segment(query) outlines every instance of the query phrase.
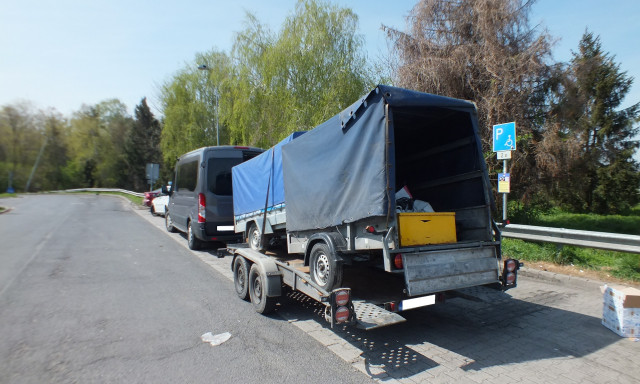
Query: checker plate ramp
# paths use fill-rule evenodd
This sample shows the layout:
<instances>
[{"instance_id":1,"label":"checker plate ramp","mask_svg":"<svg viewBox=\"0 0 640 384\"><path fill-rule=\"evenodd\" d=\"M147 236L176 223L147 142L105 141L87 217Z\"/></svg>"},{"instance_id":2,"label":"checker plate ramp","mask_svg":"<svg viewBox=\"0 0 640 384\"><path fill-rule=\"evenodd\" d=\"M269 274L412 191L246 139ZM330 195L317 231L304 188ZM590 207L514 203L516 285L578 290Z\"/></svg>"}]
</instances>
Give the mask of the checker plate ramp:
<instances>
[{"instance_id":1,"label":"checker plate ramp","mask_svg":"<svg viewBox=\"0 0 640 384\"><path fill-rule=\"evenodd\" d=\"M357 328L368 330L382 327L406 321L404 318L396 313L388 311L376 305L360 300L353 300L353 303L357 319Z\"/></svg>"}]
</instances>

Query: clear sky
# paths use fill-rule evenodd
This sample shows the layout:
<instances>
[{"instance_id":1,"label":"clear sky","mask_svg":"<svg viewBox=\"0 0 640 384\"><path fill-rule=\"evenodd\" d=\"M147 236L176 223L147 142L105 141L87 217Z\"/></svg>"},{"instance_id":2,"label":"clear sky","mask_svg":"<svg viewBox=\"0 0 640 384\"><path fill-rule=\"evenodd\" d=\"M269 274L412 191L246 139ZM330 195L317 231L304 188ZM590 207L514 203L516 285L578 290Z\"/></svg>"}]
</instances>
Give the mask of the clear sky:
<instances>
[{"instance_id":1,"label":"clear sky","mask_svg":"<svg viewBox=\"0 0 640 384\"><path fill-rule=\"evenodd\" d=\"M246 11L250 11L275 31L279 29L285 17L293 12L296 0L56 0L0 0L0 105L26 100L43 109L51 107L68 116L85 104L94 104L107 99L118 98L128 106L129 114L145 95L156 114L158 87L180 69L192 63L196 53L216 49L229 52L236 32L243 30ZM616 56L616 61L637 81L624 103L626 107L640 100L640 0L584 0L580 1L538 0L533 9L531 23L547 30L559 40L554 50L555 60L569 60L586 28L600 36L604 50ZM351 8L359 17L360 33L365 36L369 56L373 58L387 52L386 38L380 28L382 23L404 31L407 17L416 0L333 0L335 4Z\"/></svg>"}]
</instances>

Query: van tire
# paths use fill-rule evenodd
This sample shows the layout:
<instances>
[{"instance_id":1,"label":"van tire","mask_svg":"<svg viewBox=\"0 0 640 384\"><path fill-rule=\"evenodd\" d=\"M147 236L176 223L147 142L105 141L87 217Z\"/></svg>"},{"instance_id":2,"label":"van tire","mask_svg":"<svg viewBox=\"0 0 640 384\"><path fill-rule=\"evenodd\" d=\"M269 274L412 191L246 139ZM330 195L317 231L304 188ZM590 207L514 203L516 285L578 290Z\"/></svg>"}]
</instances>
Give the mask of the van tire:
<instances>
[{"instance_id":1,"label":"van tire","mask_svg":"<svg viewBox=\"0 0 640 384\"><path fill-rule=\"evenodd\" d=\"M202 244L201 240L197 239L194 233L193 234L192 223L193 222L189 221L187 231L187 237L188 245L189 249L193 250L197 250L201 248Z\"/></svg>"},{"instance_id":2,"label":"van tire","mask_svg":"<svg viewBox=\"0 0 640 384\"><path fill-rule=\"evenodd\" d=\"M271 312L275 309L277 298L275 297L268 297L266 292L267 284L266 277L258 264L253 264L250 269L249 276L249 291L251 302L257 313L266 314Z\"/></svg>"},{"instance_id":3,"label":"van tire","mask_svg":"<svg viewBox=\"0 0 640 384\"><path fill-rule=\"evenodd\" d=\"M165 225L168 232L172 233L176 233L177 231L177 230L173 225L173 224L172 220L168 211L166 211L165 214Z\"/></svg>"},{"instance_id":4,"label":"van tire","mask_svg":"<svg viewBox=\"0 0 640 384\"><path fill-rule=\"evenodd\" d=\"M336 256L327 244L322 242L319 242L313 245L310 255L309 265L310 273L312 280L322 288L329 292L338 287L342 284L343 276L342 264L338 262Z\"/></svg>"}]
</instances>

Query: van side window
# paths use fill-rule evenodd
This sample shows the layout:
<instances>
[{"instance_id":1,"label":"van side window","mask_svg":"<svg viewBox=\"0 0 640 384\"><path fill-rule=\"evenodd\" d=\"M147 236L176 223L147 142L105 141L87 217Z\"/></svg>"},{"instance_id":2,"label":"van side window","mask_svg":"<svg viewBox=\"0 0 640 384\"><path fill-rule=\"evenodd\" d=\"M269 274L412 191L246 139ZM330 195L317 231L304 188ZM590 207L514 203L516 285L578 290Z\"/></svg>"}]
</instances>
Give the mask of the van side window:
<instances>
[{"instance_id":1,"label":"van side window","mask_svg":"<svg viewBox=\"0 0 640 384\"><path fill-rule=\"evenodd\" d=\"M219 196L232 196L232 167L241 163L243 159L239 158L210 158L208 161L208 165L207 182L209 191Z\"/></svg>"},{"instance_id":2,"label":"van side window","mask_svg":"<svg viewBox=\"0 0 640 384\"><path fill-rule=\"evenodd\" d=\"M194 159L193 161L189 161L179 165L176 179L177 191L195 191L197 182L198 163L198 159Z\"/></svg>"}]
</instances>

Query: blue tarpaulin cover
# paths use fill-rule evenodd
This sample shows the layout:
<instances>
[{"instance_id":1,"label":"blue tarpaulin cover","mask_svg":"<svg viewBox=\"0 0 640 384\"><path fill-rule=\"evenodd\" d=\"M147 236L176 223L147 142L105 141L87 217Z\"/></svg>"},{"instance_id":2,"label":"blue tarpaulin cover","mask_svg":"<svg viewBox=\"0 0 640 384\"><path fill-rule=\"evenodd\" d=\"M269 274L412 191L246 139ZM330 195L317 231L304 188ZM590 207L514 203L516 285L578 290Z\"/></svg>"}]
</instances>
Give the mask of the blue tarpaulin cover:
<instances>
[{"instance_id":1,"label":"blue tarpaulin cover","mask_svg":"<svg viewBox=\"0 0 640 384\"><path fill-rule=\"evenodd\" d=\"M462 151L458 163L482 171L484 180L472 181L477 188L471 194L483 205L485 197L482 185L488 183L477 128L477 112L472 102L387 86L380 85L342 112L306 133L295 133L268 151L233 168L233 184L234 212L236 216L263 210L269 188L269 208L286 202L286 226L288 232L323 229L376 216L387 216L395 212L396 168L396 150L420 152L420 148L429 146L433 140L445 143L465 138L474 138L469 144L478 148ZM437 195L442 199L459 200L459 194L471 195L463 188L458 188L455 193ZM403 167L402 172L425 173L415 161L410 167ZM454 115L446 125L439 124L440 117ZM429 175L415 177L418 185ZM430 124L424 121L433 112ZM450 201L443 201L442 205L455 205ZM400 179L411 178L402 173ZM420 132L432 132L426 136Z\"/></svg>"},{"instance_id":2,"label":"blue tarpaulin cover","mask_svg":"<svg viewBox=\"0 0 640 384\"><path fill-rule=\"evenodd\" d=\"M267 194L267 189L269 189L269 198L268 207L276 206L285 202L282 165L282 146L290 142L305 132L295 132L270 149L255 157L232 168L232 174L234 213L236 217L241 215L258 211L265 209L265 205Z\"/></svg>"}]
</instances>

